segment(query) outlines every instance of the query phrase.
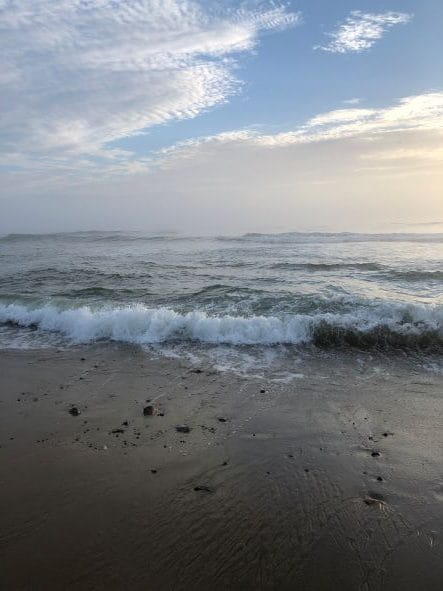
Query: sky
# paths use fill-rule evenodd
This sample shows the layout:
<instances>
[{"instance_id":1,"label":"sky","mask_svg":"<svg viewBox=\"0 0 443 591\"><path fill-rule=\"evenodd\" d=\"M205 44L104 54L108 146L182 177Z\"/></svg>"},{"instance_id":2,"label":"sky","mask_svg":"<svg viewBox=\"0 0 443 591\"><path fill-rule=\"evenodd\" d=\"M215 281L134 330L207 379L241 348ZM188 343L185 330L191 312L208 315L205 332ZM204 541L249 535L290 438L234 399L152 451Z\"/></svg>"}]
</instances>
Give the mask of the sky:
<instances>
[{"instance_id":1,"label":"sky","mask_svg":"<svg viewBox=\"0 0 443 591\"><path fill-rule=\"evenodd\" d=\"M268 0L0 0L0 233L93 230L173 231L199 234L284 231L443 232L443 2L439 0L304 0L283 2Z\"/></svg>"}]
</instances>

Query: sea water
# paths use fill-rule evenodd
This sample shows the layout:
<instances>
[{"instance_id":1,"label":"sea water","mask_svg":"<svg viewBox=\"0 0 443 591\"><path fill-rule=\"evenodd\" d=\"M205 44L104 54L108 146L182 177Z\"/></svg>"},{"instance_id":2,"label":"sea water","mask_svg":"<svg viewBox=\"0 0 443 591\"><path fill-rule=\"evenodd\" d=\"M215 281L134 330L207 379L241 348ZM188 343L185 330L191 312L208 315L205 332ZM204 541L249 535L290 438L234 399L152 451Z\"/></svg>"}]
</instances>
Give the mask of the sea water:
<instances>
[{"instance_id":1,"label":"sea water","mask_svg":"<svg viewBox=\"0 0 443 591\"><path fill-rule=\"evenodd\" d=\"M219 363L241 357L243 362L272 364L281 355L294 354L294 360L301 351L370 350L439 356L443 351L443 234L386 234L312 233L254 234L208 237L116 232L79 232L41 235L12 234L0 237L0 347L69 346L86 343L110 341L135 344L168 354L194 356L215 354Z\"/></svg>"}]
</instances>

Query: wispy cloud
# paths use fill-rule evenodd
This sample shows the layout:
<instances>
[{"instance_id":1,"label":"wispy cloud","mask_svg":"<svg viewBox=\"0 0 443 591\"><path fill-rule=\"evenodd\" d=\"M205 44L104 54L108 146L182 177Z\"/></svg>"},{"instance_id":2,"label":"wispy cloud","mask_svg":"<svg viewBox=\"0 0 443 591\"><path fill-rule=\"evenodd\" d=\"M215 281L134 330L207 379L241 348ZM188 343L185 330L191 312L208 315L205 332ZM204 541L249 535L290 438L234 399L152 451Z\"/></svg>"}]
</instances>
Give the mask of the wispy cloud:
<instances>
[{"instance_id":1,"label":"wispy cloud","mask_svg":"<svg viewBox=\"0 0 443 591\"><path fill-rule=\"evenodd\" d=\"M34 160L48 165L61 159L82 158L121 160L128 154L108 147L111 142L135 134L162 123L194 117L207 109L224 102L242 87L233 72L239 54L254 48L262 31L280 29L297 24L299 16L282 5L260 3L256 9L223 10L215 4L190 0L133 0L129 3L110 0L22 0L18 2L0 2L0 50L3 62L0 77L1 106L0 115L1 151L6 159Z\"/></svg>"},{"instance_id":2,"label":"wispy cloud","mask_svg":"<svg viewBox=\"0 0 443 591\"><path fill-rule=\"evenodd\" d=\"M188 150L202 144L226 144L241 143L272 148L361 137L367 141L381 136L412 131L417 132L431 132L438 135L443 143L443 92L431 92L418 95L401 98L392 105L384 108L373 109L359 108L350 108L338 109L317 115L296 129L273 134L267 134L252 130L238 130L203 138L198 138L181 143L160 153L163 156L182 153L188 156ZM415 150L402 150L396 148L394 152L385 152L380 156L384 159L406 157L419 153ZM431 160L443 158L441 150L435 151L435 147L427 150L424 143L419 152L421 157L427 154Z\"/></svg>"},{"instance_id":3,"label":"wispy cloud","mask_svg":"<svg viewBox=\"0 0 443 591\"><path fill-rule=\"evenodd\" d=\"M343 104L350 105L357 105L361 103L362 101L362 99L357 97L349 99L347 99L342 101Z\"/></svg>"},{"instance_id":4,"label":"wispy cloud","mask_svg":"<svg viewBox=\"0 0 443 591\"><path fill-rule=\"evenodd\" d=\"M361 52L370 48L391 28L395 25L408 23L412 18L411 14L395 12L375 13L366 13L359 11L353 11L344 23L340 24L337 29L326 35L331 39L326 45L315 46L318 49L333 53Z\"/></svg>"}]
</instances>

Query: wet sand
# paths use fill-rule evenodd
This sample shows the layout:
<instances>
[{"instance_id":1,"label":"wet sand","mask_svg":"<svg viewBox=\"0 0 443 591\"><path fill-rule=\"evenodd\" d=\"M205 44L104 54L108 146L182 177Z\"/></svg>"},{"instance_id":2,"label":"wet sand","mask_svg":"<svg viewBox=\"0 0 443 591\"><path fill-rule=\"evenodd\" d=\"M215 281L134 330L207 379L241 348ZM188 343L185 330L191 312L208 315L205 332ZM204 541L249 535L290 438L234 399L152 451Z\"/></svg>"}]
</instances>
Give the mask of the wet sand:
<instances>
[{"instance_id":1,"label":"wet sand","mask_svg":"<svg viewBox=\"0 0 443 591\"><path fill-rule=\"evenodd\" d=\"M363 590L440 591L443 587L443 378L438 374L423 370L407 358L354 354L312 356L302 366L303 375L286 384L222 373L174 359L151 359L137 348L94 346L67 350L5 351L0 352L0 589L11 590L263 590Z\"/></svg>"}]
</instances>

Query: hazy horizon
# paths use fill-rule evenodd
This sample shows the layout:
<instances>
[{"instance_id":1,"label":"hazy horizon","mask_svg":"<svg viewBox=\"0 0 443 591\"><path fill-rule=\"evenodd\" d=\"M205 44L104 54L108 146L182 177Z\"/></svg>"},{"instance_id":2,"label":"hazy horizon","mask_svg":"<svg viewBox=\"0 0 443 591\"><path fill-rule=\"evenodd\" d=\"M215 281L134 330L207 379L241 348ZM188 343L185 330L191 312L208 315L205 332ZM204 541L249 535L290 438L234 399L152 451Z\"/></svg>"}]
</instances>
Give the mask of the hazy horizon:
<instances>
[{"instance_id":1,"label":"hazy horizon","mask_svg":"<svg viewBox=\"0 0 443 591\"><path fill-rule=\"evenodd\" d=\"M310 3L257 0L221 2L189 0L134 0L128 2L64 0L60 2L23 0L0 4L2 67L0 78L3 100L1 107L0 233L41 233L95 230L156 231L163 229L202 235L295 231L360 232L437 231L443 218L443 41L440 29L443 7L440 2L344 0L338 7L325 0Z\"/></svg>"},{"instance_id":2,"label":"hazy horizon","mask_svg":"<svg viewBox=\"0 0 443 591\"><path fill-rule=\"evenodd\" d=\"M149 230L137 228L110 228L102 229L93 227L78 229L55 231L46 231L24 232L19 231L13 232L0 232L0 237L33 235L38 236L65 234L100 234L113 233L168 236L172 236L176 235L181 237L200 238L213 238L219 236L234 237L252 235L275 235L275 236L287 234L334 234L372 236L388 236L397 235L401 236L414 235L443 235L443 222L431 222L429 223L405 224L397 224L398 227L391 230L362 232L350 229L340 230L333 230L325 228L309 228L303 229L289 228L285 229L279 228L271 228L267 230L261 229L226 232L210 232L206 233L188 232L177 229L161 229L161 228Z\"/></svg>"}]
</instances>

